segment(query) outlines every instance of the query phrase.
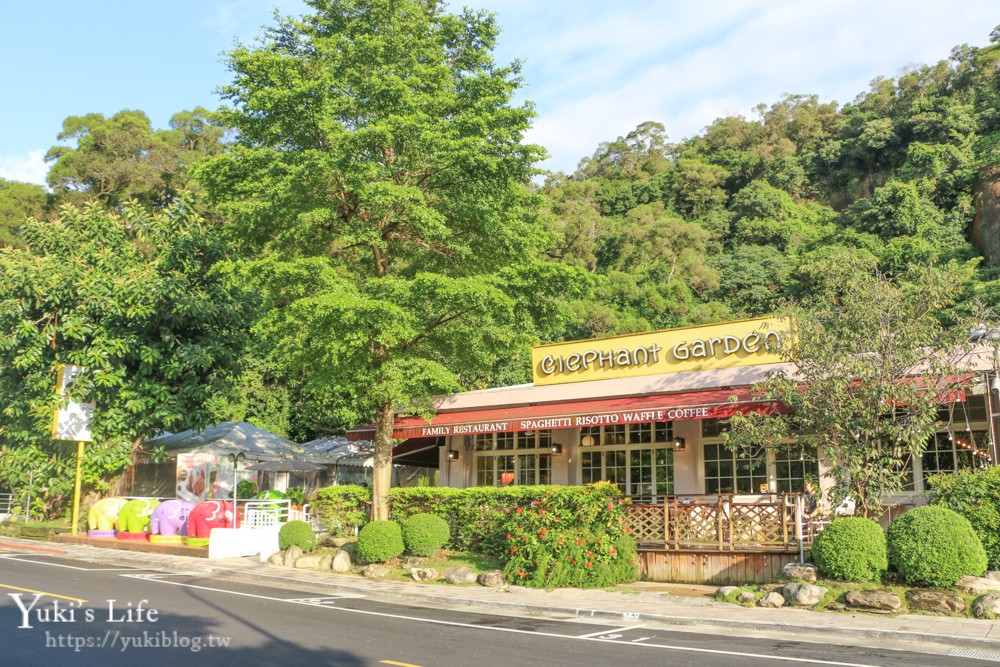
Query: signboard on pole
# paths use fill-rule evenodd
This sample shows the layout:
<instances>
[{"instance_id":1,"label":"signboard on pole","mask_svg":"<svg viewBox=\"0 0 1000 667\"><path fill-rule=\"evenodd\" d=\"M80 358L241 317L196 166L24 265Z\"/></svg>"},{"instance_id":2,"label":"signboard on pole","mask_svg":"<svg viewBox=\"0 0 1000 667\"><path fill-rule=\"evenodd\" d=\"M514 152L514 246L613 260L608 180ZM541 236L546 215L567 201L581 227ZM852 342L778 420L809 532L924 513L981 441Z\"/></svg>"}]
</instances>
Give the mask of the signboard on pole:
<instances>
[{"instance_id":1,"label":"signboard on pole","mask_svg":"<svg viewBox=\"0 0 1000 667\"><path fill-rule=\"evenodd\" d=\"M93 438L89 429L95 406L94 402L77 402L70 400L65 406L58 410L53 419L52 436L53 440L64 440L80 442L92 442ZM84 367L71 365L60 365L58 369L57 385L56 389L59 396L65 396L77 377L86 371Z\"/></svg>"}]
</instances>

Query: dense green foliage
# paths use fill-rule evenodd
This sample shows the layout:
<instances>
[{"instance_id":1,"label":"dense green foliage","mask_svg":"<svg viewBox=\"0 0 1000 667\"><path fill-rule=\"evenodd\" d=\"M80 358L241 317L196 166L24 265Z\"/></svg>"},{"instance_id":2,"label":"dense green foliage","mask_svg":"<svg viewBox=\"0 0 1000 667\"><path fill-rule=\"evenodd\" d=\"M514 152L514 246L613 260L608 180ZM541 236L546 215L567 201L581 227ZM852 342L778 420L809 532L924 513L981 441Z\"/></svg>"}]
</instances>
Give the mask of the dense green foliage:
<instances>
[{"instance_id":1,"label":"dense green foliage","mask_svg":"<svg viewBox=\"0 0 1000 667\"><path fill-rule=\"evenodd\" d=\"M952 510L938 506L924 506L908 511L891 523L888 533L888 551L889 563L909 584L936 587L950 587L964 575L981 576L987 569L987 556L982 544L968 520Z\"/></svg>"},{"instance_id":2,"label":"dense green foliage","mask_svg":"<svg viewBox=\"0 0 1000 667\"><path fill-rule=\"evenodd\" d=\"M286 498L290 501L293 506L297 505L300 506L305 504L305 494L302 487L288 487L284 493Z\"/></svg>"},{"instance_id":3,"label":"dense green foliage","mask_svg":"<svg viewBox=\"0 0 1000 667\"><path fill-rule=\"evenodd\" d=\"M54 198L41 186L30 184L10 181L0 178L0 246L11 245L23 245L18 236L18 230L28 218L42 219L51 208Z\"/></svg>"},{"instance_id":4,"label":"dense green foliage","mask_svg":"<svg viewBox=\"0 0 1000 667\"><path fill-rule=\"evenodd\" d=\"M406 553L416 556L430 556L447 543L450 537L450 530L447 522L438 516L426 513L415 514L400 522Z\"/></svg>"},{"instance_id":5,"label":"dense green foliage","mask_svg":"<svg viewBox=\"0 0 1000 667\"><path fill-rule=\"evenodd\" d=\"M237 499L245 500L257 497L258 489L257 483L252 480L243 479L237 482L236 491L237 489Z\"/></svg>"},{"instance_id":6,"label":"dense green foliage","mask_svg":"<svg viewBox=\"0 0 1000 667\"><path fill-rule=\"evenodd\" d=\"M992 466L985 469L933 476L928 480L931 486L930 503L956 511L967 519L980 539L986 551L990 569L1000 569L1000 467Z\"/></svg>"},{"instance_id":7,"label":"dense green foliage","mask_svg":"<svg viewBox=\"0 0 1000 667\"><path fill-rule=\"evenodd\" d=\"M356 547L356 552L362 563L384 563L403 554L405 548L400 525L394 521L375 520L368 523L359 532Z\"/></svg>"},{"instance_id":8,"label":"dense green foliage","mask_svg":"<svg viewBox=\"0 0 1000 667\"><path fill-rule=\"evenodd\" d=\"M508 581L532 587L547 588L564 587L601 588L634 581L638 576L635 541L628 535L632 533L617 497L619 492L615 484L598 483L584 487L554 487L546 490L542 496L506 517L507 563L503 571Z\"/></svg>"},{"instance_id":9,"label":"dense green foliage","mask_svg":"<svg viewBox=\"0 0 1000 667\"><path fill-rule=\"evenodd\" d=\"M242 291L229 285L215 267L227 249L184 200L175 206L152 215L139 205L126 205L120 213L111 213L95 203L82 209L66 204L55 221L28 221L20 232L25 248L0 248L0 486L23 490L32 470L36 479L35 496L49 513L58 510L73 487L76 446L50 440L50 425L60 400L54 389L57 365L67 363L85 367L88 371L74 382L70 397L97 403L91 429L95 442L87 446L83 470L85 485L106 490L109 477L126 466L138 440L161 430L180 431L210 422L207 400L228 380L241 348L244 311Z\"/></svg>"},{"instance_id":10,"label":"dense green foliage","mask_svg":"<svg viewBox=\"0 0 1000 667\"><path fill-rule=\"evenodd\" d=\"M284 550L294 545L302 549L303 553L315 549L317 543L315 533L312 527L306 521L289 521L282 526L279 531L279 545L280 549Z\"/></svg>"},{"instance_id":11,"label":"dense green foliage","mask_svg":"<svg viewBox=\"0 0 1000 667\"><path fill-rule=\"evenodd\" d=\"M881 526L873 520L860 517L845 517L834 521L816 536L811 548L812 557L820 571L825 576L844 581L879 582L888 569L886 536Z\"/></svg>"},{"instance_id":12,"label":"dense green foliage","mask_svg":"<svg viewBox=\"0 0 1000 667\"><path fill-rule=\"evenodd\" d=\"M353 485L337 485L318 489L310 494L309 499L312 513L316 521L321 522L333 536L354 535L355 531L366 523L371 495L370 488Z\"/></svg>"}]
</instances>

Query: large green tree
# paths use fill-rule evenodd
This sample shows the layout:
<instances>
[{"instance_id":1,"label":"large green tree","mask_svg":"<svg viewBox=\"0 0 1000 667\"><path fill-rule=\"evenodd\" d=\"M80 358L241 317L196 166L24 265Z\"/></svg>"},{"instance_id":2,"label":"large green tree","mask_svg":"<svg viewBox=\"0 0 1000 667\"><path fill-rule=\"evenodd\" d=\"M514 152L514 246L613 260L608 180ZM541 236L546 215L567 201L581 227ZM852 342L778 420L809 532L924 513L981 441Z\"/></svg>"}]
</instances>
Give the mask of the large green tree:
<instances>
[{"instance_id":1,"label":"large green tree","mask_svg":"<svg viewBox=\"0 0 1000 667\"><path fill-rule=\"evenodd\" d=\"M543 149L522 142L534 112L530 106L511 103L521 83L518 64L499 66L491 57L498 31L493 15L476 11L449 14L441 2L422 0L309 0L310 14L300 18L278 17L255 46L239 46L228 54L234 81L220 90L231 106L220 112L223 123L238 131L233 150L204 164L197 172L213 198L235 222L234 233L246 251L269 255L248 270L271 308L255 329L288 368L307 374L306 387L315 393L330 387L376 420L373 515L387 519L394 409L415 406L434 393L459 387L531 340L537 315L553 315L542 302L559 291L566 273L556 265L535 263L543 233L528 210L535 205L526 188Z\"/></svg>"},{"instance_id":2,"label":"large green tree","mask_svg":"<svg viewBox=\"0 0 1000 667\"><path fill-rule=\"evenodd\" d=\"M760 447L785 447L792 441L806 455L815 450L829 461L834 501L852 497L860 513L876 517L883 511L882 500L905 489L913 460L922 454L935 434L939 407L949 403L967 376L962 370L971 346L968 323L957 320L951 308L973 268L954 264L944 270L913 266L907 275L891 279L876 272L871 255L864 262L842 256L828 256L803 268L803 281L813 284L811 295L788 306L786 313L795 321L796 337L786 338L778 351L785 361L796 364L793 374L777 373L757 387L764 395L779 400L792 411L784 415L750 415L733 417L729 443L746 451L758 451Z\"/></svg>"},{"instance_id":3,"label":"large green tree","mask_svg":"<svg viewBox=\"0 0 1000 667\"><path fill-rule=\"evenodd\" d=\"M23 489L34 470L37 499L47 513L58 511L73 487L75 450L50 439L50 424L60 399L54 392L58 364L82 365L88 372L74 383L74 398L96 401L92 432L96 441L87 447L84 464L85 482L94 489L106 488L107 478L127 465L131 451L141 438L160 430L176 431L205 424L211 418L205 402L226 383L238 357L244 324L243 299L213 267L224 255L224 247L184 200L175 207L152 215L136 203L126 205L121 214L109 212L96 201L83 209L66 204L55 221L28 221L21 232L26 248L0 248L0 487Z\"/></svg>"}]
</instances>

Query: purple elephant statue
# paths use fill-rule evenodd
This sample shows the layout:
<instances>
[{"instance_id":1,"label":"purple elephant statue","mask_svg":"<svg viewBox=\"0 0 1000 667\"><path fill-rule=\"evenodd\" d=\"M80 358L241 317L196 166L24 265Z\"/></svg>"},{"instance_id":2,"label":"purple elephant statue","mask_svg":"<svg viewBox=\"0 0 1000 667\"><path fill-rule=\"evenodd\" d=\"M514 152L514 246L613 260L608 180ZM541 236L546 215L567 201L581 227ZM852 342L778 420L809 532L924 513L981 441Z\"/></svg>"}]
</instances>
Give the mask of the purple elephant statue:
<instances>
[{"instance_id":1,"label":"purple elephant statue","mask_svg":"<svg viewBox=\"0 0 1000 667\"><path fill-rule=\"evenodd\" d=\"M187 536L188 516L197 503L183 500L174 499L165 501L154 508L150 520L150 527L151 533L167 536Z\"/></svg>"}]
</instances>

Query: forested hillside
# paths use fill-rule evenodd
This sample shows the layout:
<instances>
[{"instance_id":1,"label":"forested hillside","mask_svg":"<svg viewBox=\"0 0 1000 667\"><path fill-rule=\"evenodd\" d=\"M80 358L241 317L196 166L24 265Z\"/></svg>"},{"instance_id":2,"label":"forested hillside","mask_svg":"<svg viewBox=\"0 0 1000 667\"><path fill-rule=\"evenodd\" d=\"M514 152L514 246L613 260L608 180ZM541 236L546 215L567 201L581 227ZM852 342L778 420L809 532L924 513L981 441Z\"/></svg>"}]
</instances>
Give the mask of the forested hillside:
<instances>
[{"instance_id":1,"label":"forested hillside","mask_svg":"<svg viewBox=\"0 0 1000 667\"><path fill-rule=\"evenodd\" d=\"M423 298L467 299L470 309L483 309L487 292L496 316L517 323L486 330L468 321L449 336L432 321L433 334L410 333L427 351L422 358L447 367L457 381L442 381L436 389L475 388L530 381L527 354L531 343L628 333L768 314L786 300L810 295L820 275L853 265L903 279L913 265L945 268L966 279L961 309L977 299L996 309L1000 304L1000 222L995 197L1000 149L1000 35L994 31L989 47L956 47L948 59L878 80L847 105L800 94L759 106L752 117L721 117L694 137L675 142L655 119L600 145L570 174L549 174L542 183L521 181L521 196L503 194L521 222L502 248L537 255L526 265L493 266L487 280L477 269L499 259L496 249L433 229L438 212L423 214L420 239L408 230L393 243L414 242L414 254L443 243L451 249L433 257L411 254L384 268L410 282L426 270L449 276L447 282L426 279L402 310L419 311ZM340 256L310 277L317 289L348 289L354 300L374 299L360 276L371 260L324 225L315 208L328 192L304 192L303 181L260 164L252 180L237 180L261 146L240 145L229 130L239 117L197 109L176 115L167 130L154 130L142 111L126 110L107 118L97 114L68 117L51 152L50 189L0 180L0 244L10 246L0 257L7 263L27 239L17 231L26 216L55 220L62 206L92 200L119 214L127 201L156 211L168 206L193 207L226 249L225 277L256 298L231 340L245 340L236 383L208 400L215 419L244 419L301 441L373 419L371 404L358 400L359 389L318 377L286 354L291 339L277 339L275 310L302 296L283 281L302 279L303 263L290 275L289 257L308 263L321 256ZM261 142L294 151L309 132L283 143L261 130ZM451 192L453 209L476 210L475 203ZM265 185L275 193L264 205L253 193ZM492 344L516 351L496 357L485 349ZM367 232L355 231L350 243L368 243ZM478 347L464 352L460 343L476 337ZM251 226L235 223L240 215L257 217ZM412 379L419 366L408 365L400 376ZM394 294L381 288L377 298L391 301ZM245 260L265 260L248 273ZM381 319L402 317L386 309Z\"/></svg>"}]
</instances>

